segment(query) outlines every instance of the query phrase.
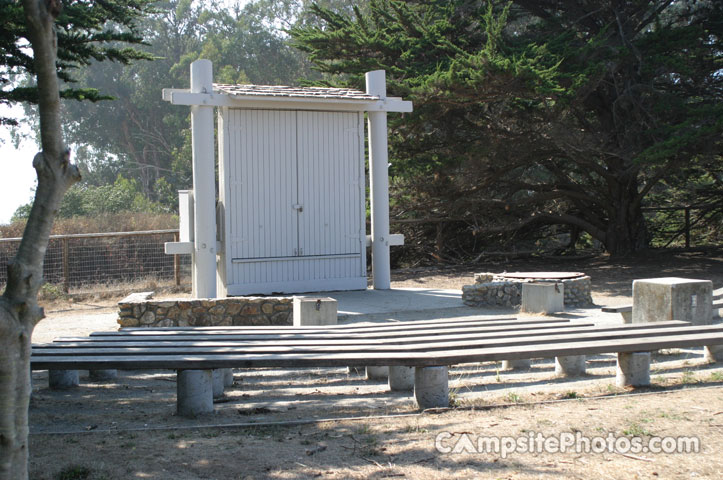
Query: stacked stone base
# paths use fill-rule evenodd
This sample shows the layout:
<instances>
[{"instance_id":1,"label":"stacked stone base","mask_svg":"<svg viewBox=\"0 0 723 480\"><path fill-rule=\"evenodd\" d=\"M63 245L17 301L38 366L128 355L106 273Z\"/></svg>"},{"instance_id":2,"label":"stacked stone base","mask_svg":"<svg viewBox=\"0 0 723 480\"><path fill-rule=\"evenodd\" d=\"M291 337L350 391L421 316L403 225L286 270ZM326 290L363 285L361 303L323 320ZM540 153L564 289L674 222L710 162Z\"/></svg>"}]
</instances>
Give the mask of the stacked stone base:
<instances>
[{"instance_id":1,"label":"stacked stone base","mask_svg":"<svg viewBox=\"0 0 723 480\"><path fill-rule=\"evenodd\" d=\"M474 274L475 284L463 286L462 298L465 305L475 307L493 306L511 308L517 308L521 305L522 291L522 284L536 281L532 279L509 279L493 273ZM589 276L556 281L562 284L564 289L564 305L570 307L587 307L593 304L591 293L591 280Z\"/></svg>"},{"instance_id":2,"label":"stacked stone base","mask_svg":"<svg viewBox=\"0 0 723 480\"><path fill-rule=\"evenodd\" d=\"M174 327L197 326L292 326L293 299L289 297L237 297L217 299L176 299L152 300L153 292L131 294L119 303L119 315L118 322L121 327Z\"/></svg>"}]
</instances>

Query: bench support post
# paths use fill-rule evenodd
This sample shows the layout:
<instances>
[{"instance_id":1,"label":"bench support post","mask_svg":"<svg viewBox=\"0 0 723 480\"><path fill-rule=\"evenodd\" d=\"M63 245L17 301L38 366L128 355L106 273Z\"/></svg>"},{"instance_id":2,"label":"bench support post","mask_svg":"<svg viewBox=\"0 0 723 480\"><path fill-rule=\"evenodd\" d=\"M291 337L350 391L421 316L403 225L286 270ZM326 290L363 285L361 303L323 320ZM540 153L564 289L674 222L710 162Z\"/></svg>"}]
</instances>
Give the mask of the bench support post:
<instances>
[{"instance_id":1,"label":"bench support post","mask_svg":"<svg viewBox=\"0 0 723 480\"><path fill-rule=\"evenodd\" d=\"M75 387L79 385L79 374L77 370L54 370L52 369L48 371L49 387L51 389L65 389Z\"/></svg>"},{"instance_id":2,"label":"bench support post","mask_svg":"<svg viewBox=\"0 0 723 480\"><path fill-rule=\"evenodd\" d=\"M414 391L414 367L400 366L389 366L389 375L388 380L390 391Z\"/></svg>"},{"instance_id":3,"label":"bench support post","mask_svg":"<svg viewBox=\"0 0 723 480\"><path fill-rule=\"evenodd\" d=\"M95 381L104 381L115 380L118 375L117 369L93 369L89 371L89 376L90 380Z\"/></svg>"},{"instance_id":4,"label":"bench support post","mask_svg":"<svg viewBox=\"0 0 723 480\"><path fill-rule=\"evenodd\" d=\"M233 370L232 368L224 368L226 369L222 369L222 370L224 374L224 387L228 387L233 386L234 381Z\"/></svg>"},{"instance_id":5,"label":"bench support post","mask_svg":"<svg viewBox=\"0 0 723 480\"><path fill-rule=\"evenodd\" d=\"M561 356L555 357L555 374L561 376L570 377L586 375L586 355L571 355L569 356Z\"/></svg>"},{"instance_id":6,"label":"bench support post","mask_svg":"<svg viewBox=\"0 0 723 480\"><path fill-rule=\"evenodd\" d=\"M506 360L502 361L502 365L501 370L527 370L531 368L531 359L514 359L512 360Z\"/></svg>"},{"instance_id":7,"label":"bench support post","mask_svg":"<svg viewBox=\"0 0 723 480\"><path fill-rule=\"evenodd\" d=\"M368 380L386 380L389 375L389 367L383 366L367 366L366 369L366 376Z\"/></svg>"},{"instance_id":8,"label":"bench support post","mask_svg":"<svg viewBox=\"0 0 723 480\"><path fill-rule=\"evenodd\" d=\"M723 345L710 345L706 346L704 350L705 360L710 363L723 362Z\"/></svg>"},{"instance_id":9,"label":"bench support post","mask_svg":"<svg viewBox=\"0 0 723 480\"><path fill-rule=\"evenodd\" d=\"M214 399L224 397L225 381L225 374L224 369L212 369L212 379L213 397Z\"/></svg>"},{"instance_id":10,"label":"bench support post","mask_svg":"<svg viewBox=\"0 0 723 480\"><path fill-rule=\"evenodd\" d=\"M650 352L632 352L630 353L618 353L616 381L616 385L619 387L634 386L632 387L650 386Z\"/></svg>"},{"instance_id":11,"label":"bench support post","mask_svg":"<svg viewBox=\"0 0 723 480\"><path fill-rule=\"evenodd\" d=\"M434 366L432 367L415 367L414 382L414 394L420 409L437 408L445 408L449 406L448 366Z\"/></svg>"},{"instance_id":12,"label":"bench support post","mask_svg":"<svg viewBox=\"0 0 723 480\"><path fill-rule=\"evenodd\" d=\"M179 416L192 417L201 414L213 412L213 375L211 370L178 370L177 377L177 412Z\"/></svg>"}]
</instances>

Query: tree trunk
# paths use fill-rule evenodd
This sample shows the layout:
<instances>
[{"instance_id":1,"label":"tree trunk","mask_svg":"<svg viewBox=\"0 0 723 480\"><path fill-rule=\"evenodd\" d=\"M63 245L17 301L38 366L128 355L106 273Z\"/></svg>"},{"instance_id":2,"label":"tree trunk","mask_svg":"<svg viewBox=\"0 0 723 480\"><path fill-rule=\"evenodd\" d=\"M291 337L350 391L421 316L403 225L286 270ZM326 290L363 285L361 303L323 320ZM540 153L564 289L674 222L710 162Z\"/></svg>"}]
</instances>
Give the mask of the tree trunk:
<instances>
[{"instance_id":1,"label":"tree trunk","mask_svg":"<svg viewBox=\"0 0 723 480\"><path fill-rule=\"evenodd\" d=\"M60 0L22 0L28 34L32 46L39 95L38 102L42 151L35 156L33 164L38 176L36 195L17 255L8 265L8 282L0 301L0 413L0 480L22 480L28 478L27 464L28 456L28 408L30 393L30 345L33 328L44 315L37 303L37 293L42 284L43 263L52 224L64 194L71 185L80 179L78 168L69 163L69 152L65 149L62 137L59 90L56 67L57 45L54 22L62 7Z\"/></svg>"},{"instance_id":2,"label":"tree trunk","mask_svg":"<svg viewBox=\"0 0 723 480\"><path fill-rule=\"evenodd\" d=\"M638 188L637 181L632 180L628 182L628 186L617 189L614 207L606 232L604 244L607 251L614 256L621 256L631 254L649 248L649 235L643 213L638 201Z\"/></svg>"}]
</instances>

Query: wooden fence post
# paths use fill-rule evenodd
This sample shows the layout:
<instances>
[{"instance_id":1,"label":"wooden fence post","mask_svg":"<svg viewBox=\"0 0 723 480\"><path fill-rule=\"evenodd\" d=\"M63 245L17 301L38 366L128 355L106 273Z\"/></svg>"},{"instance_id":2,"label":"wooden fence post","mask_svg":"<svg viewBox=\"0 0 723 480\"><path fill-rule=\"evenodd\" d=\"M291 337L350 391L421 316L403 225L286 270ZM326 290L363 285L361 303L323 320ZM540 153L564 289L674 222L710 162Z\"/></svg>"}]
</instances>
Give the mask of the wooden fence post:
<instances>
[{"instance_id":1,"label":"wooden fence post","mask_svg":"<svg viewBox=\"0 0 723 480\"><path fill-rule=\"evenodd\" d=\"M69 238L62 238L62 253L63 275L63 288L65 293L69 292Z\"/></svg>"}]
</instances>

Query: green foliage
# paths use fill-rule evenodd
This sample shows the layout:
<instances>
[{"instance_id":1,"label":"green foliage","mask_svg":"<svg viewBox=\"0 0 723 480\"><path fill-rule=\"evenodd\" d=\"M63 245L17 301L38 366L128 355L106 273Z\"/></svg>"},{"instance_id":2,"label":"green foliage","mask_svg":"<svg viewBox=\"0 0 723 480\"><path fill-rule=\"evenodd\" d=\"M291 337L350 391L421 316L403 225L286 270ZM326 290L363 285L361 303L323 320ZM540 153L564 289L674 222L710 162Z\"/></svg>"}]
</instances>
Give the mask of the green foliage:
<instances>
[{"instance_id":1,"label":"green foliage","mask_svg":"<svg viewBox=\"0 0 723 480\"><path fill-rule=\"evenodd\" d=\"M72 186L67 192L62 201L57 217L62 219L83 216L95 216L120 213L124 212L149 213L155 214L167 212L167 208L159 203L149 200L143 193L137 180L124 178L120 174L113 184L107 185L94 186L82 183ZM32 203L19 207L12 217L12 222L27 219ZM167 182L159 180L162 188L168 189Z\"/></svg>"},{"instance_id":2,"label":"green foliage","mask_svg":"<svg viewBox=\"0 0 723 480\"><path fill-rule=\"evenodd\" d=\"M95 101L111 98L94 88L72 86L77 81L77 70L94 62L106 60L126 64L134 60L151 58L146 53L128 46L142 44L143 38L137 27L138 19L151 12L152 0L136 0L128 1L106 0L101 2L89 2L83 1L63 2L63 9L56 22L58 44L57 63L59 78L67 85L60 94L64 98ZM37 92L34 86L20 85L15 82L22 75L35 73L32 55L24 48L27 44L27 34L21 2L3 0L0 4L0 18L4 19L0 27L0 55L3 68L0 74L0 104L19 102L37 103ZM15 123L9 119L2 119L4 123Z\"/></svg>"},{"instance_id":3,"label":"green foliage","mask_svg":"<svg viewBox=\"0 0 723 480\"><path fill-rule=\"evenodd\" d=\"M70 121L66 129L70 142L85 146L76 154L89 185L100 186L113 182L117 175L137 180L143 193L150 199L172 209L177 207L177 190L189 188L192 182L189 108L162 101L162 88L188 88L190 63L200 58L210 59L214 64L214 81L221 83L295 84L298 76L313 75L300 53L286 45L285 34L279 30L276 15L294 15L299 7L295 1L276 2L259 1L231 8L216 2L192 2L188 0L169 0L155 4L156 9L153 14L139 20L139 25L149 42L141 48L146 55L154 58L153 62L137 62L127 66L105 62L91 64L78 78L79 84L106 92L117 100L89 106L71 102L65 103Z\"/></svg>"},{"instance_id":4,"label":"green foliage","mask_svg":"<svg viewBox=\"0 0 723 480\"><path fill-rule=\"evenodd\" d=\"M462 0L442 1L372 0L365 12L341 13L315 5L309 9L319 22L291 29L293 41L333 83L363 88L363 72L375 69L386 69L389 94L412 99L415 111L410 115L390 116L390 144L396 213L408 218L447 218L451 220L436 232L437 259L450 254L449 239L466 240L455 249L463 256L477 248L479 237L505 244L512 239L503 232L515 231L516 239L548 235L552 224L566 227L573 247L580 232L585 232L619 255L647 247L649 238L642 208L658 190L667 204L672 197L665 192L685 192L686 170L695 170L699 178L709 171L717 184L711 192L723 193L720 171L714 172L723 137L721 51L723 7L720 2L648 0L611 3L517 0L511 2Z\"/></svg>"}]
</instances>

